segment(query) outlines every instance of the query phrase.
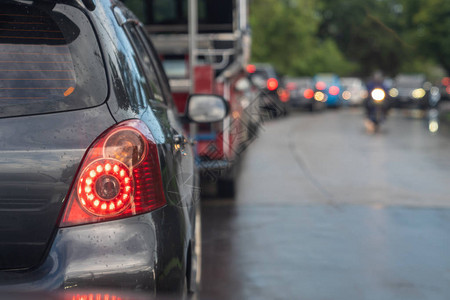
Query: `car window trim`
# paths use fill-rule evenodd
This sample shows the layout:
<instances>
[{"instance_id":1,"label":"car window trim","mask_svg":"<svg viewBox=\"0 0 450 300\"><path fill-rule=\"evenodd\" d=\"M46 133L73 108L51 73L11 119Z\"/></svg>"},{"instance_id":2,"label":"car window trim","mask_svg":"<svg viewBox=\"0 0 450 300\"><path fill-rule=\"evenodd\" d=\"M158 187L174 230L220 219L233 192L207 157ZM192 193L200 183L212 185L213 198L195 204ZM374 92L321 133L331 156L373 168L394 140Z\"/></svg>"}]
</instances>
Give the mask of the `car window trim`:
<instances>
[{"instance_id":1,"label":"car window trim","mask_svg":"<svg viewBox=\"0 0 450 300\"><path fill-rule=\"evenodd\" d=\"M143 43L149 54L150 59L157 76L157 79L164 95L163 96L167 105L174 108L174 103L171 92L168 78L164 71L160 61L156 58L158 55L144 29L141 24L135 26L137 30L139 37ZM167 84L163 83L164 79Z\"/></svg>"},{"instance_id":2,"label":"car window trim","mask_svg":"<svg viewBox=\"0 0 450 300\"><path fill-rule=\"evenodd\" d=\"M151 94L150 99L146 99L148 103L149 101L154 102L158 102L164 104L166 104L164 98L164 101L157 101L153 90L151 87L151 84L149 84L149 79L148 79L145 71L144 70L142 59L138 53L136 45L134 40L131 36L130 29L129 27L134 26L135 22L127 22L121 27L123 28L132 47L137 59L136 62L142 74L141 75L145 78L145 82Z\"/></svg>"}]
</instances>

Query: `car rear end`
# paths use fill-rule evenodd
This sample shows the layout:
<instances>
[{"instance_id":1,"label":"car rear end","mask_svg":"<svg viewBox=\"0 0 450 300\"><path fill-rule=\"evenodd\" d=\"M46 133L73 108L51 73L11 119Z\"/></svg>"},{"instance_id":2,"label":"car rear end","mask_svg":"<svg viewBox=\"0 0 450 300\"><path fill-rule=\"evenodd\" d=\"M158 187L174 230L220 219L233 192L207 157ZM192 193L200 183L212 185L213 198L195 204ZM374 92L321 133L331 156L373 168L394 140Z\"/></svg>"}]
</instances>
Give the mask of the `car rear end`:
<instances>
[{"instance_id":1,"label":"car rear end","mask_svg":"<svg viewBox=\"0 0 450 300\"><path fill-rule=\"evenodd\" d=\"M74 1L46 2L2 1L0 5L0 133L0 229L0 290L46 290L90 287L101 288L130 288L154 291L158 243L156 236L155 220L164 218L164 211L147 213L165 205L156 143L148 128L136 120L118 124L111 114L106 102L110 93L104 59L87 8ZM144 198L153 200L145 203Z\"/></svg>"},{"instance_id":2,"label":"car rear end","mask_svg":"<svg viewBox=\"0 0 450 300\"><path fill-rule=\"evenodd\" d=\"M289 99L290 101L289 91L284 87L284 83L278 75L272 65L259 63L254 65L254 68L250 74L251 80L261 89L261 106L270 117L277 117L282 115L286 115L289 109Z\"/></svg>"},{"instance_id":3,"label":"car rear end","mask_svg":"<svg viewBox=\"0 0 450 300\"><path fill-rule=\"evenodd\" d=\"M314 96L315 100L321 102L325 102L328 107L332 107L336 108L342 105L342 97L341 99L342 92L342 88L339 79L340 78L333 74L319 74L314 77L314 85L315 91Z\"/></svg>"},{"instance_id":4,"label":"car rear end","mask_svg":"<svg viewBox=\"0 0 450 300\"><path fill-rule=\"evenodd\" d=\"M299 108L306 109L312 111L316 109L324 106L322 102L316 101L314 98L314 86L312 78L307 77L305 78L287 78L285 81L286 85L286 89L288 90L290 95L290 99L289 103L292 108Z\"/></svg>"}]
</instances>

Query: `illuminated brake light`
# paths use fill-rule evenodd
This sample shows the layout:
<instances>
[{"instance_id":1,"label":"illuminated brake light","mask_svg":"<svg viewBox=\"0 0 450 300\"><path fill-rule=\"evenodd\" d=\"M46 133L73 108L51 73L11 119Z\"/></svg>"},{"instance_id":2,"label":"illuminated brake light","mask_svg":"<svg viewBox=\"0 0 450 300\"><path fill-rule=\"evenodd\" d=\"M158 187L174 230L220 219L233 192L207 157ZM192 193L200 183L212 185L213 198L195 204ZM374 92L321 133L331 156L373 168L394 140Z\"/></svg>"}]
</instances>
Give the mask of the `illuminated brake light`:
<instances>
[{"instance_id":1,"label":"illuminated brake light","mask_svg":"<svg viewBox=\"0 0 450 300\"><path fill-rule=\"evenodd\" d=\"M335 86L331 86L329 89L329 94L333 96L334 96L338 95L340 91L339 87Z\"/></svg>"},{"instance_id":2,"label":"illuminated brake light","mask_svg":"<svg viewBox=\"0 0 450 300\"><path fill-rule=\"evenodd\" d=\"M267 80L267 87L269 91L273 91L277 89L278 87L278 82L275 78L271 78Z\"/></svg>"},{"instance_id":3,"label":"illuminated brake light","mask_svg":"<svg viewBox=\"0 0 450 300\"><path fill-rule=\"evenodd\" d=\"M304 92L304 97L307 99L312 99L314 96L314 91L311 89L306 89Z\"/></svg>"},{"instance_id":4,"label":"illuminated brake light","mask_svg":"<svg viewBox=\"0 0 450 300\"><path fill-rule=\"evenodd\" d=\"M289 101L290 97L290 93L286 90L284 89L280 89L278 92L279 97L281 101L285 103Z\"/></svg>"},{"instance_id":5,"label":"illuminated brake light","mask_svg":"<svg viewBox=\"0 0 450 300\"><path fill-rule=\"evenodd\" d=\"M251 64L247 65L247 69L246 67L248 73L251 74L255 72L256 70L256 66Z\"/></svg>"},{"instance_id":6,"label":"illuminated brake light","mask_svg":"<svg viewBox=\"0 0 450 300\"><path fill-rule=\"evenodd\" d=\"M62 294L65 296L60 299L67 300L121 300L125 298L118 295L112 294L92 293L72 293L68 292L67 294ZM129 299L127 297L124 299Z\"/></svg>"},{"instance_id":7,"label":"illuminated brake light","mask_svg":"<svg viewBox=\"0 0 450 300\"><path fill-rule=\"evenodd\" d=\"M74 185L68 196L64 214L60 226L64 227L110 220L146 213L166 205L163 187L157 148L155 141L148 127L141 120L129 120L116 125L98 138L88 150L76 177Z\"/></svg>"},{"instance_id":8,"label":"illuminated brake light","mask_svg":"<svg viewBox=\"0 0 450 300\"><path fill-rule=\"evenodd\" d=\"M133 194L132 183L125 183L123 176L121 176L116 172L114 170L106 171L104 167L107 164L111 164L120 169L120 173L126 173L128 177L132 177L131 172L126 165L119 161L107 159L101 159L92 163L84 169L79 182L78 197L80 199L87 199L89 200L81 203L82 208L88 212L98 216L111 215L118 214L127 208L130 203L126 202L127 203L120 202L125 195L127 199L131 199L130 195ZM94 178L86 178L93 168L98 172ZM86 179L90 179L91 183ZM105 207L108 209L101 209Z\"/></svg>"},{"instance_id":9,"label":"illuminated brake light","mask_svg":"<svg viewBox=\"0 0 450 300\"><path fill-rule=\"evenodd\" d=\"M322 91L326 89L326 83L322 81L318 81L320 82L317 82L315 86L317 90L318 90Z\"/></svg>"}]
</instances>

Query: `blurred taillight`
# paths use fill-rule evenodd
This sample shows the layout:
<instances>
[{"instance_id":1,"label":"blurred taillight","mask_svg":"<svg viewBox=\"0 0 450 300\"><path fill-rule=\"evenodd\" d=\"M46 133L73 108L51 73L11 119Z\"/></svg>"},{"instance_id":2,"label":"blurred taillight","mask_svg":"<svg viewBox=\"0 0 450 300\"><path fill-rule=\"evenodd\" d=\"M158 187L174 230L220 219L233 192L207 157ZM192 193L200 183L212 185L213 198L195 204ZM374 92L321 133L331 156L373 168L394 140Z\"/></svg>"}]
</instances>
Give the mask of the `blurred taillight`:
<instances>
[{"instance_id":1,"label":"blurred taillight","mask_svg":"<svg viewBox=\"0 0 450 300\"><path fill-rule=\"evenodd\" d=\"M340 91L339 87L335 86L331 86L329 89L329 94L334 96L338 95Z\"/></svg>"},{"instance_id":2,"label":"blurred taillight","mask_svg":"<svg viewBox=\"0 0 450 300\"><path fill-rule=\"evenodd\" d=\"M274 78L269 78L267 81L267 87L269 91L273 91L277 89L278 87L278 81Z\"/></svg>"},{"instance_id":3,"label":"blurred taillight","mask_svg":"<svg viewBox=\"0 0 450 300\"><path fill-rule=\"evenodd\" d=\"M320 81L316 83L315 87L317 90L321 90L321 91L326 89L326 83L322 81Z\"/></svg>"},{"instance_id":4,"label":"blurred taillight","mask_svg":"<svg viewBox=\"0 0 450 300\"><path fill-rule=\"evenodd\" d=\"M307 99L312 99L314 96L314 91L311 89L306 89L304 92L304 97Z\"/></svg>"},{"instance_id":5,"label":"blurred taillight","mask_svg":"<svg viewBox=\"0 0 450 300\"><path fill-rule=\"evenodd\" d=\"M99 222L136 215L151 211L164 206L166 202L163 190L161 173L156 143L149 129L141 120L128 120L113 127L99 137L88 150L82 163L68 196L64 214L60 226L64 227L82 224Z\"/></svg>"},{"instance_id":6,"label":"blurred taillight","mask_svg":"<svg viewBox=\"0 0 450 300\"><path fill-rule=\"evenodd\" d=\"M58 298L56 299L69 300L114 300L131 299L128 297L124 298L113 293L72 293L68 292L70 293L64 294L64 297ZM135 299L134 296L133 299Z\"/></svg>"},{"instance_id":7,"label":"blurred taillight","mask_svg":"<svg viewBox=\"0 0 450 300\"><path fill-rule=\"evenodd\" d=\"M283 102L288 102L290 98L290 92L285 89L281 88L278 91L279 99Z\"/></svg>"},{"instance_id":8,"label":"blurred taillight","mask_svg":"<svg viewBox=\"0 0 450 300\"><path fill-rule=\"evenodd\" d=\"M248 73L251 74L253 74L256 70L256 66L251 64L247 65L247 69L246 67Z\"/></svg>"}]
</instances>

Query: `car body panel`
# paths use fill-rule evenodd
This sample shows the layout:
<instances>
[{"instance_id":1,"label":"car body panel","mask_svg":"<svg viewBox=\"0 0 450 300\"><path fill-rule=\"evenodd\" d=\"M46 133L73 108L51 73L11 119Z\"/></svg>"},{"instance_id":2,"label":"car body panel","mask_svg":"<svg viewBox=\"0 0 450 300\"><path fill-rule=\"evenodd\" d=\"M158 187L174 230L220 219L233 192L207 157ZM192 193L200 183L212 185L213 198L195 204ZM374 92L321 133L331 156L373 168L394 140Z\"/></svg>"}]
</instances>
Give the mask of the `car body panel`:
<instances>
[{"instance_id":1,"label":"car body panel","mask_svg":"<svg viewBox=\"0 0 450 300\"><path fill-rule=\"evenodd\" d=\"M59 229L56 234L53 244L45 261L39 267L27 272L0 272L1 289L27 291L49 290L79 288L99 288L130 289L152 291L156 291L156 274L166 272L168 277L176 274L184 258L174 255L171 250L162 246L166 241L158 239L158 231L164 227L168 227L172 219L178 217L175 209L166 207L147 214L114 221ZM174 262L171 270L153 254L164 250L171 254L170 258ZM168 229L165 233L168 238L177 239L186 233Z\"/></svg>"},{"instance_id":2,"label":"car body panel","mask_svg":"<svg viewBox=\"0 0 450 300\"><path fill-rule=\"evenodd\" d=\"M190 265L190 247L195 246L194 236L197 201L197 179L191 145L184 138L183 128L170 95L165 74L158 69L158 80L164 95L164 100L157 100L147 96L145 89L149 83L143 73L141 55L130 44L126 26L141 26L135 18L120 2L100 0L92 11L84 10L97 34L105 65L109 89L106 104L94 109L77 111L76 113L93 117L89 122L75 118L68 112L60 113L59 118L72 125L59 134L48 134L53 139L41 141L41 151L57 139L66 140L62 134L71 135L73 140L80 139L76 154L73 160L78 163L70 165L71 176L66 178L66 190L57 195L66 195L79 164L88 147L108 127L126 120L138 119L144 122L150 130L157 145L164 191L167 205L157 210L138 216L95 224L82 225L60 229L54 223L52 231L55 237L42 263L29 270L0 272L0 285L2 289L18 288L29 289L43 289L76 288L86 286L100 286L110 288L128 288L155 291L181 291ZM60 130L56 121L58 114L47 114L47 119L54 119L52 133ZM90 131L88 125L95 119L105 127ZM133 20L122 25L113 14L118 11L128 20ZM59 209L55 206L54 211L62 215L63 199L56 199ZM32 124L25 122L26 136L32 136ZM103 110L97 120L90 110ZM16 167L25 169L29 162L24 160ZM56 165L63 163L56 156L52 156ZM18 152L17 148L11 147L10 152ZM37 156L31 158L32 162L39 161ZM35 119L42 119L44 115L37 115ZM147 49L149 55L155 58L153 53ZM57 153L64 157L64 150Z\"/></svg>"},{"instance_id":3,"label":"car body panel","mask_svg":"<svg viewBox=\"0 0 450 300\"><path fill-rule=\"evenodd\" d=\"M33 267L40 263L51 239L66 196L85 152L95 138L115 123L105 104L100 107L71 112L0 119L1 136L0 143L0 226L1 230L0 257L0 269L20 269Z\"/></svg>"}]
</instances>

